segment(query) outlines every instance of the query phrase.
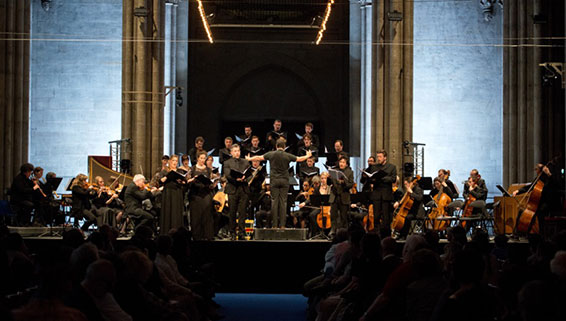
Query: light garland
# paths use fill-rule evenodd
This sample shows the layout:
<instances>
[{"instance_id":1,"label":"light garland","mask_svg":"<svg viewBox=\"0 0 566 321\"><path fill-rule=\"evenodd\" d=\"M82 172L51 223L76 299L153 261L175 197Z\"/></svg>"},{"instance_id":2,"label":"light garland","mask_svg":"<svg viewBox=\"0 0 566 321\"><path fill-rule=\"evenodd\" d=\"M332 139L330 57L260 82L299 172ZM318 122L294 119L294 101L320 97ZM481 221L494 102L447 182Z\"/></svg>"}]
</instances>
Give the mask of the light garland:
<instances>
[{"instance_id":1,"label":"light garland","mask_svg":"<svg viewBox=\"0 0 566 321\"><path fill-rule=\"evenodd\" d=\"M334 0L329 0L325 11L325 15L319 30L315 44L318 45L321 41L323 37L324 32L326 29L326 24L330 16L331 12L332 5L334 2Z\"/></svg>"},{"instance_id":2,"label":"light garland","mask_svg":"<svg viewBox=\"0 0 566 321\"><path fill-rule=\"evenodd\" d=\"M198 4L198 8L201 19L208 38L210 43L213 43L212 33L211 32L210 27L206 18L206 14L201 0L197 0Z\"/></svg>"}]
</instances>

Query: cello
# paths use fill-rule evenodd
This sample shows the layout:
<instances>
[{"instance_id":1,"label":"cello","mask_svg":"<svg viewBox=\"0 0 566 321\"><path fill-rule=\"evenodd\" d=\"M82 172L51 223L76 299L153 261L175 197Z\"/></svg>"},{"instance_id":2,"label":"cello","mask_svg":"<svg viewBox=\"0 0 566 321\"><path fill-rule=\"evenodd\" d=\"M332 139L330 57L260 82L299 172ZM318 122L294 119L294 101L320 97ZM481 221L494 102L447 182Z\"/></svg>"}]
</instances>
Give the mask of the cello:
<instances>
[{"instance_id":1,"label":"cello","mask_svg":"<svg viewBox=\"0 0 566 321\"><path fill-rule=\"evenodd\" d=\"M438 218L444 217L446 213L445 208L452 200L446 193L439 192L433 199L436 206L430 211L429 216L430 222L428 223L431 230L439 232L440 231L444 231L448 225L447 221L443 220L438 220Z\"/></svg>"},{"instance_id":2,"label":"cello","mask_svg":"<svg viewBox=\"0 0 566 321\"><path fill-rule=\"evenodd\" d=\"M542 196L542 191L544 187L545 183L540 179L543 173L543 169L549 164L553 161L542 167L534 182L531 185L527 193L530 193L526 199L526 205L522 206L519 203L519 210L523 210L517 223L516 230L523 233L528 233L532 224L531 233L539 233L538 221L535 216Z\"/></svg>"},{"instance_id":3,"label":"cello","mask_svg":"<svg viewBox=\"0 0 566 321\"><path fill-rule=\"evenodd\" d=\"M409 191L406 191L397 208L395 212L395 216L391 224L391 229L395 232L400 232L405 224L405 219L408 213L411 209L413 205L413 200L410 195ZM417 182L421 178L418 174L410 184L412 190Z\"/></svg>"},{"instance_id":4,"label":"cello","mask_svg":"<svg viewBox=\"0 0 566 321\"><path fill-rule=\"evenodd\" d=\"M473 214L473 208L471 205L471 203L477 200L474 196L469 193L465 203L464 208L462 212L462 217L471 217ZM470 177L468 183L471 188L473 184L474 189L477 185L477 181L482 177L478 174L478 176L474 181L474 179ZM461 221L461 226L465 228L467 223L466 221Z\"/></svg>"}]
</instances>

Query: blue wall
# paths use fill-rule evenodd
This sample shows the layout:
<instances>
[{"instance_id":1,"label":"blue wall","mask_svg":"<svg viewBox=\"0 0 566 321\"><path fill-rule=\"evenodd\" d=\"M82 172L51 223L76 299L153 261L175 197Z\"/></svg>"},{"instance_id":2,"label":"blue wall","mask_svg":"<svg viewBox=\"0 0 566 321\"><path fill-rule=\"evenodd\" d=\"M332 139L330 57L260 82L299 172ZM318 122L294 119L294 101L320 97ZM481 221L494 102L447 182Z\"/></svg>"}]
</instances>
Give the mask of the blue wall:
<instances>
[{"instance_id":1,"label":"blue wall","mask_svg":"<svg viewBox=\"0 0 566 321\"><path fill-rule=\"evenodd\" d=\"M33 0L32 5L32 20L30 112L30 160L35 166L40 165L47 171L54 171L60 176L73 176L80 172L87 173L87 155L109 155L108 141L121 138L121 66L122 0L75 1L69 0L52 1L52 8L47 12L42 9L39 0Z\"/></svg>"},{"instance_id":2,"label":"blue wall","mask_svg":"<svg viewBox=\"0 0 566 321\"><path fill-rule=\"evenodd\" d=\"M503 63L502 36L503 11L498 6L493 21L485 22L478 1L456 2L415 1L414 13L414 142L425 143L425 176L436 176L438 168L446 168L452 171L452 180L462 189L462 181L467 179L471 169L477 168L487 184L490 194L498 194L494 185L502 183L502 104L503 84L502 75Z\"/></svg>"}]
</instances>

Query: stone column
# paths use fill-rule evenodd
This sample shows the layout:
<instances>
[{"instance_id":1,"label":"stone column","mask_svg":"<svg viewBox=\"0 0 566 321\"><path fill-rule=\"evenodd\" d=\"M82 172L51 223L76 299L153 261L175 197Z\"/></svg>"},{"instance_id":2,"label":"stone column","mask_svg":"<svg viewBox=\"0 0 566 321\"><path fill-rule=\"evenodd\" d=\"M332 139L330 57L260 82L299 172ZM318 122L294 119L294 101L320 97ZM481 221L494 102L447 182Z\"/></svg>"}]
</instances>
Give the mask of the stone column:
<instances>
[{"instance_id":1,"label":"stone column","mask_svg":"<svg viewBox=\"0 0 566 321\"><path fill-rule=\"evenodd\" d=\"M133 173L142 173L149 178L160 165L160 158L163 152L163 123L164 89L163 81L164 67L163 49L164 27L164 12L165 2L157 0L123 0L123 80L122 139L132 139L131 152L132 169Z\"/></svg>"},{"instance_id":2,"label":"stone column","mask_svg":"<svg viewBox=\"0 0 566 321\"><path fill-rule=\"evenodd\" d=\"M388 154L388 161L397 166L398 172L402 173L402 165L404 161L411 161L410 157L404 160L402 145L403 141L412 141L412 131L413 45L413 2L409 0L385 0L374 2L373 36L374 42L373 60L374 72L373 76L372 137L372 153L380 149L385 149Z\"/></svg>"},{"instance_id":3,"label":"stone column","mask_svg":"<svg viewBox=\"0 0 566 321\"><path fill-rule=\"evenodd\" d=\"M0 197L4 198L4 191L10 187L13 176L18 173L21 164L28 161L29 129L29 74L30 22L30 0L0 0L0 127Z\"/></svg>"},{"instance_id":4,"label":"stone column","mask_svg":"<svg viewBox=\"0 0 566 321\"><path fill-rule=\"evenodd\" d=\"M548 38L556 35L556 21L564 21L564 16L553 4L540 0L531 0L527 1L506 1L504 11L504 79L503 132L503 180L505 185L529 182L534 178L534 164L548 162L558 153L564 151L564 123L555 122L564 115L564 99L561 92L560 84L556 83L551 87L543 87L542 80L544 69L539 66L540 62L564 61L564 52L556 47L547 46L555 41ZM534 20L534 15L544 14L548 22L538 22Z\"/></svg>"}]
</instances>

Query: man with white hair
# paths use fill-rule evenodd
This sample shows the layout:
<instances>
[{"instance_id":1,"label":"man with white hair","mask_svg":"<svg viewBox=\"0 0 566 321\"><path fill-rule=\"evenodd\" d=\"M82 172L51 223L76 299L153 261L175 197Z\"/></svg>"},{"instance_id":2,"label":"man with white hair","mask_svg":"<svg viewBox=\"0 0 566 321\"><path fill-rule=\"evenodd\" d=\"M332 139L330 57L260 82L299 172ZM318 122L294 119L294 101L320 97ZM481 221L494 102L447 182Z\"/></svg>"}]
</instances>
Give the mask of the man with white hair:
<instances>
[{"instance_id":1,"label":"man with white hair","mask_svg":"<svg viewBox=\"0 0 566 321\"><path fill-rule=\"evenodd\" d=\"M154 218L153 214L143 209L142 204L144 200L153 198L153 193L158 189L154 187L149 190L145 185L145 176L138 174L134 176L133 181L128 186L125 192L125 204L126 208L125 213L127 216L137 220L136 228L139 226L144 225L153 226Z\"/></svg>"}]
</instances>

